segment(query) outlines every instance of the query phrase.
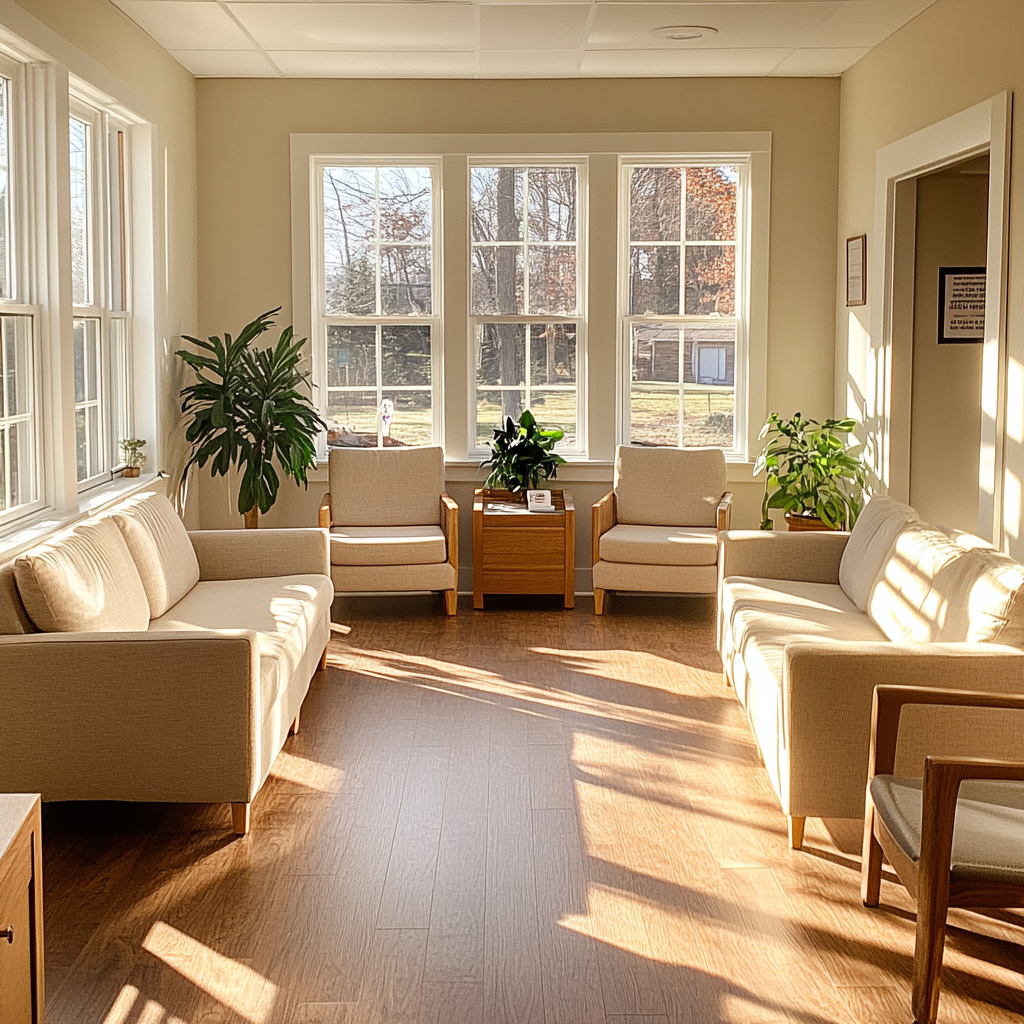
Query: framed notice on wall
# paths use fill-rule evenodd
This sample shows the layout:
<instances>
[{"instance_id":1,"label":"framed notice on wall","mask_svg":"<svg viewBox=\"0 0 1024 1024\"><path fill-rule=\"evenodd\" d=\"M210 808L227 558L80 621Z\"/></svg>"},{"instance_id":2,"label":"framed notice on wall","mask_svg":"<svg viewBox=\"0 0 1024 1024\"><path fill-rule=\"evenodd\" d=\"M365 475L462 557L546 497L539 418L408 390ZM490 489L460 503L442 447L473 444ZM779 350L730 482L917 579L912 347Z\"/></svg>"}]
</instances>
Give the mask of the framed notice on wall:
<instances>
[{"instance_id":1,"label":"framed notice on wall","mask_svg":"<svg viewBox=\"0 0 1024 1024\"><path fill-rule=\"evenodd\" d=\"M866 235L861 235L848 238L846 243L847 271L847 293L846 306L866 305Z\"/></svg>"},{"instance_id":2,"label":"framed notice on wall","mask_svg":"<svg viewBox=\"0 0 1024 1024\"><path fill-rule=\"evenodd\" d=\"M940 267L939 274L938 344L982 343L985 339L986 267Z\"/></svg>"}]
</instances>

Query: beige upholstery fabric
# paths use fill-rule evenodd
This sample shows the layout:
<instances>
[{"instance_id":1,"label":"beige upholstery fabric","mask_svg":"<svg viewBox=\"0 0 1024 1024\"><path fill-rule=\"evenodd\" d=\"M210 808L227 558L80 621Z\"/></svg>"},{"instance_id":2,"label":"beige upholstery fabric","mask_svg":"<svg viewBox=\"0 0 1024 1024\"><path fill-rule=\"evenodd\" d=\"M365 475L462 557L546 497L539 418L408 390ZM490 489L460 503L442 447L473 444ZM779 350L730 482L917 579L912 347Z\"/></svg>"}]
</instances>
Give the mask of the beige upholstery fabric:
<instances>
[{"instance_id":1,"label":"beige upholstery fabric","mask_svg":"<svg viewBox=\"0 0 1024 1024\"><path fill-rule=\"evenodd\" d=\"M919 519L915 510L884 495L877 495L868 502L855 523L840 568L839 581L847 595L861 611L866 611L872 588L896 538L905 526Z\"/></svg>"},{"instance_id":2,"label":"beige upholstery fabric","mask_svg":"<svg viewBox=\"0 0 1024 1024\"><path fill-rule=\"evenodd\" d=\"M330 532L331 561L333 565L390 566L420 564L434 564L447 561L446 541L440 527L434 526L387 527L333 527Z\"/></svg>"},{"instance_id":3,"label":"beige upholstery fabric","mask_svg":"<svg viewBox=\"0 0 1024 1024\"><path fill-rule=\"evenodd\" d=\"M766 580L773 579L838 585L840 563L850 537L850 533L834 531L795 532L755 531L728 531L721 534L720 573L721 579L736 576Z\"/></svg>"},{"instance_id":4,"label":"beige upholstery fabric","mask_svg":"<svg viewBox=\"0 0 1024 1024\"><path fill-rule=\"evenodd\" d=\"M25 608L18 591L14 573L14 567L12 563L0 568L0 635L32 633L37 631Z\"/></svg>"},{"instance_id":5,"label":"beige upholstery fabric","mask_svg":"<svg viewBox=\"0 0 1024 1024\"><path fill-rule=\"evenodd\" d=\"M726 489L726 464L723 451L716 448L681 449L677 448L648 448L619 446L617 450L614 483L617 522L627 524L658 526L690 526L715 528L717 524L716 508Z\"/></svg>"},{"instance_id":6,"label":"beige upholstery fabric","mask_svg":"<svg viewBox=\"0 0 1024 1024\"><path fill-rule=\"evenodd\" d=\"M332 526L401 526L440 525L440 496L444 490L444 456L441 446L378 449L332 448L329 454L329 471L332 517Z\"/></svg>"},{"instance_id":7,"label":"beige upholstery fabric","mask_svg":"<svg viewBox=\"0 0 1024 1024\"><path fill-rule=\"evenodd\" d=\"M454 567L447 562L431 564L386 566L331 566L331 575L337 593L367 592L440 591L455 589L457 582Z\"/></svg>"},{"instance_id":8,"label":"beige upholstery fabric","mask_svg":"<svg viewBox=\"0 0 1024 1024\"><path fill-rule=\"evenodd\" d=\"M951 878L953 882L997 882L1024 885L1024 783L973 780L962 783L956 809L951 860ZM920 859L922 839L922 809L923 783L921 778L880 775L871 780L871 796L877 812L899 846L915 862Z\"/></svg>"},{"instance_id":9,"label":"beige upholstery fabric","mask_svg":"<svg viewBox=\"0 0 1024 1024\"><path fill-rule=\"evenodd\" d=\"M1004 554L985 548L959 548L963 553L938 572L932 587L932 605L938 609L942 621L936 639L947 641L987 641L1024 647L1024 566Z\"/></svg>"},{"instance_id":10,"label":"beige upholstery fabric","mask_svg":"<svg viewBox=\"0 0 1024 1024\"><path fill-rule=\"evenodd\" d=\"M78 632L146 630L149 620L149 606L142 580L120 531L112 520L104 518L81 523L15 560L14 571L20 595L31 620L44 632Z\"/></svg>"},{"instance_id":11,"label":"beige upholstery fabric","mask_svg":"<svg viewBox=\"0 0 1024 1024\"><path fill-rule=\"evenodd\" d=\"M717 530L708 528L664 527L618 524L599 538L600 558L605 561L651 565L696 566L712 566L717 564L718 544Z\"/></svg>"},{"instance_id":12,"label":"beige upholstery fabric","mask_svg":"<svg viewBox=\"0 0 1024 1024\"><path fill-rule=\"evenodd\" d=\"M123 535L138 570L149 601L150 617L157 618L188 593L200 579L199 565L193 547L183 523L165 496L148 492L134 496L121 504L110 516Z\"/></svg>"},{"instance_id":13,"label":"beige upholstery fabric","mask_svg":"<svg viewBox=\"0 0 1024 1024\"><path fill-rule=\"evenodd\" d=\"M612 591L695 594L715 594L717 582L717 568L712 566L658 565L622 563L601 560L593 566L592 574L593 586Z\"/></svg>"},{"instance_id":14,"label":"beige upholstery fabric","mask_svg":"<svg viewBox=\"0 0 1024 1024\"><path fill-rule=\"evenodd\" d=\"M212 530L190 532L189 537L197 554L202 581L248 579L297 574L329 574L328 531L316 528Z\"/></svg>"}]
</instances>

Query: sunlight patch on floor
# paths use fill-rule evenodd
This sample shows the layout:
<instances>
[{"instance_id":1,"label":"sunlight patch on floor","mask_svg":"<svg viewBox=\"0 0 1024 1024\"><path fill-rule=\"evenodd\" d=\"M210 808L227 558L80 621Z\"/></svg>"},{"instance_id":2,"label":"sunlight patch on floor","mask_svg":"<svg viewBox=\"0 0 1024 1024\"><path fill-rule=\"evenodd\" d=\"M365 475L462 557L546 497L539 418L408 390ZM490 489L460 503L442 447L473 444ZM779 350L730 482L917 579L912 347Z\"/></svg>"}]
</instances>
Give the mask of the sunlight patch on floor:
<instances>
[{"instance_id":1,"label":"sunlight patch on floor","mask_svg":"<svg viewBox=\"0 0 1024 1024\"><path fill-rule=\"evenodd\" d=\"M320 792L328 793L340 791L345 773L341 769L289 753L283 749L277 756L270 773L274 777Z\"/></svg>"}]
</instances>

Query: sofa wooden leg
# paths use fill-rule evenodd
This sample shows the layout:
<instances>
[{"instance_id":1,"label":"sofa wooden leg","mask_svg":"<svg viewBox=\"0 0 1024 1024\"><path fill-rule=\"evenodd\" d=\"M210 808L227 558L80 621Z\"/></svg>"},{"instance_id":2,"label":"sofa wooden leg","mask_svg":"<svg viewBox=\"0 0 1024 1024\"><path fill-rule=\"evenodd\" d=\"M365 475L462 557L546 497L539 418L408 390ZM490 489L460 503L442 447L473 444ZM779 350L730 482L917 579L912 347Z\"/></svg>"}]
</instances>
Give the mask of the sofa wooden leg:
<instances>
[{"instance_id":1,"label":"sofa wooden leg","mask_svg":"<svg viewBox=\"0 0 1024 1024\"><path fill-rule=\"evenodd\" d=\"M801 817L789 816L788 821L788 825L789 843L792 850L802 850L806 817Z\"/></svg>"},{"instance_id":2,"label":"sofa wooden leg","mask_svg":"<svg viewBox=\"0 0 1024 1024\"><path fill-rule=\"evenodd\" d=\"M250 813L251 805L249 802L233 802L231 805L232 810L233 826L234 832L239 835L245 835L249 834L251 825Z\"/></svg>"},{"instance_id":3,"label":"sofa wooden leg","mask_svg":"<svg viewBox=\"0 0 1024 1024\"><path fill-rule=\"evenodd\" d=\"M457 612L457 606L458 592L454 588L453 590L444 591L445 609L447 616L455 616Z\"/></svg>"},{"instance_id":4,"label":"sofa wooden leg","mask_svg":"<svg viewBox=\"0 0 1024 1024\"><path fill-rule=\"evenodd\" d=\"M605 589L594 587L594 609L596 615L604 615L606 596L607 593Z\"/></svg>"},{"instance_id":5,"label":"sofa wooden leg","mask_svg":"<svg viewBox=\"0 0 1024 1024\"><path fill-rule=\"evenodd\" d=\"M328 646L325 646L320 658L319 665L319 670L322 671L326 669L328 664L328 658L327 660L328 650Z\"/></svg>"},{"instance_id":6,"label":"sofa wooden leg","mask_svg":"<svg viewBox=\"0 0 1024 1024\"><path fill-rule=\"evenodd\" d=\"M289 736L297 735L299 732L301 711L298 711L293 722L289 728Z\"/></svg>"}]
</instances>

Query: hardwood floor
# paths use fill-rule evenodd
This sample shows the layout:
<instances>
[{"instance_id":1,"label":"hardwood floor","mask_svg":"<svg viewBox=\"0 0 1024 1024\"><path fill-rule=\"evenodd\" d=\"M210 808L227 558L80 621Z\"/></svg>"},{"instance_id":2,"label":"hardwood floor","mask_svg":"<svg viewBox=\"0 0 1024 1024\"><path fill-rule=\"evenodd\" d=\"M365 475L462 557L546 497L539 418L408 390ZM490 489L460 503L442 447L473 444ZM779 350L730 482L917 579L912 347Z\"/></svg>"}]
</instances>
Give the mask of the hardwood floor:
<instances>
[{"instance_id":1,"label":"hardwood floor","mask_svg":"<svg viewBox=\"0 0 1024 1024\"><path fill-rule=\"evenodd\" d=\"M912 907L901 887L884 883L881 908L868 912L859 901L859 823L809 820L804 853L787 850L786 828L741 709L721 681L710 600L619 599L604 618L594 616L588 599L574 611L523 602L473 613L465 598L454 620L428 598L339 601L328 669L316 677L303 709L301 733L290 739L252 809L252 835L235 838L228 806L47 805L44 823L47 1011L49 1024L594 1024L892 1024L908 1022L914 926ZM954 912L947 946L940 1021L999 1024L1024 1019L1024 915Z\"/></svg>"}]
</instances>

